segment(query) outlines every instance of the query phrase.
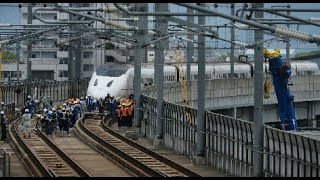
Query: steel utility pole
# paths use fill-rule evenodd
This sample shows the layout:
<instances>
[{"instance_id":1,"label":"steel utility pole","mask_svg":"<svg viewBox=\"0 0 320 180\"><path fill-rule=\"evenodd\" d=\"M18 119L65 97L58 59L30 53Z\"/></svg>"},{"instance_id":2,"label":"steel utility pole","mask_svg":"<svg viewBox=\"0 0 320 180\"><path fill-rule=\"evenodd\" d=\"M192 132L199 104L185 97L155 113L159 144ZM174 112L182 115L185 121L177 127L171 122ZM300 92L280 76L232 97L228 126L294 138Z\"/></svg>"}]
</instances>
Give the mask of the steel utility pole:
<instances>
[{"instance_id":1,"label":"steel utility pole","mask_svg":"<svg viewBox=\"0 0 320 180\"><path fill-rule=\"evenodd\" d=\"M19 84L20 80L20 71L19 67L20 59L20 41L17 41L16 44L16 56L17 70L17 81ZM17 35L18 37L18 34Z\"/></svg>"},{"instance_id":2,"label":"steel utility pole","mask_svg":"<svg viewBox=\"0 0 320 180\"><path fill-rule=\"evenodd\" d=\"M167 49L169 42L167 38L166 40L162 40L155 43L155 62L154 64L155 72L154 74L155 84L157 88L157 111L156 132L155 145L157 146L161 144L163 140L163 108L163 80L164 76L163 72L164 62L165 57L164 56L164 49ZM164 16L159 16L156 22L156 27L159 31L159 36L161 37L165 36L168 32L168 22ZM167 11L168 11L168 3L156 3L156 11L160 12Z\"/></svg>"},{"instance_id":3,"label":"steel utility pole","mask_svg":"<svg viewBox=\"0 0 320 180\"><path fill-rule=\"evenodd\" d=\"M30 57L31 59L31 53L32 49L31 48L32 44L32 40L30 39L28 40L27 41L27 95L31 95L31 86L30 84L32 75L31 68L31 64L32 66L31 62ZM28 3L27 20L27 24L32 24L32 7L31 3Z\"/></svg>"},{"instance_id":4,"label":"steel utility pole","mask_svg":"<svg viewBox=\"0 0 320 180\"><path fill-rule=\"evenodd\" d=\"M203 35L198 35L198 42L199 40L198 49L198 90L197 121L197 139L196 160L196 164L203 164L205 153L205 123L206 119L205 114L205 94L206 90L205 73L205 61L206 63L205 54L205 35L201 34ZM198 21L199 25L205 25L205 17L203 16L198 16ZM199 29L200 33L204 33L204 26ZM200 3L200 6L204 7L206 3Z\"/></svg>"},{"instance_id":5,"label":"steel utility pole","mask_svg":"<svg viewBox=\"0 0 320 180\"><path fill-rule=\"evenodd\" d=\"M264 59L263 52L263 43L259 43L254 48L255 69L254 76L254 112L253 145L254 149L253 154L253 176L259 177L262 176L263 170L263 153L260 152L263 151L263 144L264 140L263 136L264 132L263 107L263 63ZM264 33L262 29L256 29L254 36L254 41L257 42L264 40ZM263 11L255 11L255 18L263 18ZM256 8L263 8L263 3L256 3Z\"/></svg>"},{"instance_id":6,"label":"steel utility pole","mask_svg":"<svg viewBox=\"0 0 320 180\"><path fill-rule=\"evenodd\" d=\"M2 46L0 43L0 102L2 102L2 91L3 87L2 80Z\"/></svg>"}]
</instances>

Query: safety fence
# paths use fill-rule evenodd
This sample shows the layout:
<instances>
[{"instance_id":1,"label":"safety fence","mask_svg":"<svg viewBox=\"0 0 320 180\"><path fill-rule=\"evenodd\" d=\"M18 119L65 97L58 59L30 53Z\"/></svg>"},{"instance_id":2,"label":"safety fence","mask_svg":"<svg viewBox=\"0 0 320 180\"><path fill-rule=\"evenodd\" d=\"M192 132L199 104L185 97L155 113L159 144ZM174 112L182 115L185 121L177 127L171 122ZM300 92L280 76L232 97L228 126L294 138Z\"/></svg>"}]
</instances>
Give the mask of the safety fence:
<instances>
[{"instance_id":1,"label":"safety fence","mask_svg":"<svg viewBox=\"0 0 320 180\"><path fill-rule=\"evenodd\" d=\"M2 95L3 95L2 99L5 104L15 103L16 107L21 107L25 104L28 94L27 89L29 85L31 90L31 95L34 99L47 96L50 96L54 102L61 102L73 97L77 97L80 98L80 96L85 96L89 80L90 79L84 79L77 81L40 81L36 82L26 83L16 84L18 83L3 86L2 91Z\"/></svg>"},{"instance_id":2,"label":"safety fence","mask_svg":"<svg viewBox=\"0 0 320 180\"><path fill-rule=\"evenodd\" d=\"M281 176L298 177L319 176L320 160L318 153L320 150L320 141L291 132L283 131L266 124L264 128L264 144L263 149L259 149L253 148L253 123L248 121L238 119L208 111L206 111L206 124L204 133L205 135L205 146L206 152L205 157L207 165L221 170L230 175L237 176L253 176L253 152L257 151L263 154L263 170L262 174L265 176ZM186 109L184 106L164 101L163 116L164 145L175 150L179 154L183 154L189 157L196 156L197 138L197 126L196 122L197 114L197 110L190 108ZM156 135L157 107L157 99L148 96L142 95L142 107L141 132L149 138L154 139ZM189 124L186 117L186 112L191 113L191 123Z\"/></svg>"}]
</instances>

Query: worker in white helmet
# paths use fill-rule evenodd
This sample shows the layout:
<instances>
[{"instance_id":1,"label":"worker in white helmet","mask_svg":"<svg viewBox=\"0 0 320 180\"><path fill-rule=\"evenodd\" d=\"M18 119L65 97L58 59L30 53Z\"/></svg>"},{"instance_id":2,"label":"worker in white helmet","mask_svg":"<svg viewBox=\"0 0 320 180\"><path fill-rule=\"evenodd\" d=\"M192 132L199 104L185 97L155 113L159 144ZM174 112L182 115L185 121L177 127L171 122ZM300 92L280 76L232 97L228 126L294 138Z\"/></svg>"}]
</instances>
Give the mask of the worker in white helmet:
<instances>
[{"instance_id":1,"label":"worker in white helmet","mask_svg":"<svg viewBox=\"0 0 320 180\"><path fill-rule=\"evenodd\" d=\"M1 141L6 141L7 139L7 118L6 120L4 111L1 111L0 115L1 113L0 119L1 117L1 133L2 131L1 136Z\"/></svg>"},{"instance_id":2,"label":"worker in white helmet","mask_svg":"<svg viewBox=\"0 0 320 180\"><path fill-rule=\"evenodd\" d=\"M28 138L30 138L32 129L31 122L31 115L29 111L29 109L25 109L25 112L22 117L22 121L23 133L23 137L26 138L27 138L27 134L28 134Z\"/></svg>"}]
</instances>

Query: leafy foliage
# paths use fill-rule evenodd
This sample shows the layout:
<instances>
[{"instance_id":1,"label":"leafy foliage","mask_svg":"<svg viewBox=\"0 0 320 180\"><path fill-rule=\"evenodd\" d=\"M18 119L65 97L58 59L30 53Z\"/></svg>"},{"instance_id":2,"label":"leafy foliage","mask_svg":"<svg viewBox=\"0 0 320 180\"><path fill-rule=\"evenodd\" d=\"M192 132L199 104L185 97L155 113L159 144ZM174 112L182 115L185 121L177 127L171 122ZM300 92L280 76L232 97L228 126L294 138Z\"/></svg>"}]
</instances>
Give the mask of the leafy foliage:
<instances>
[{"instance_id":1,"label":"leafy foliage","mask_svg":"<svg viewBox=\"0 0 320 180\"><path fill-rule=\"evenodd\" d=\"M302 52L296 53L294 57L296 58L306 56L315 55L320 54L320 51L311 51L309 52Z\"/></svg>"},{"instance_id":2,"label":"leafy foliage","mask_svg":"<svg viewBox=\"0 0 320 180\"><path fill-rule=\"evenodd\" d=\"M9 51L3 51L2 54L2 64L5 64L14 63L15 61L16 56L13 52Z\"/></svg>"}]
</instances>

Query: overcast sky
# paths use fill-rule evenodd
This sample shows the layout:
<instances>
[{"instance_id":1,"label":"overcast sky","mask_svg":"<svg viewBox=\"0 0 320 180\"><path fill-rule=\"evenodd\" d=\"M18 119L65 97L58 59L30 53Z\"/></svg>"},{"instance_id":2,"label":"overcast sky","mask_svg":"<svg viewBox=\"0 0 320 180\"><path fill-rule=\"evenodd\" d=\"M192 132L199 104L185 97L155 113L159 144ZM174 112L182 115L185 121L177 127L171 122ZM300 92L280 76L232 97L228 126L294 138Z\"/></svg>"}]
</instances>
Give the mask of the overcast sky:
<instances>
[{"instance_id":1,"label":"overcast sky","mask_svg":"<svg viewBox=\"0 0 320 180\"><path fill-rule=\"evenodd\" d=\"M19 8L17 7L18 3L0 3L0 24L20 24L21 13ZM296 49L296 51L304 51L317 50L319 49L316 44L304 43L293 41L291 43L292 48ZM253 42L253 31L236 30L236 36L237 40L247 42ZM291 7L292 8L320 9L320 3L290 3ZM320 27L308 25L300 25L299 30L307 33L320 35ZM222 25L230 22L231 21L221 18L212 18L207 17L206 24L218 25ZM312 17L320 17L320 13L291 13L292 16L296 16L305 19ZM219 43L219 47L229 47L230 44L223 42L216 42L216 40L212 40L208 39L207 45L214 47ZM219 4L219 8L214 9L218 11L230 15L230 9L229 5L223 4ZM223 38L230 39L230 29L218 29L219 36ZM278 47L281 48L285 48L285 43L276 40L272 43L268 45L264 44L270 48L274 48ZM186 11L186 8L172 4L170 4L171 11ZM275 5L280 6L285 6L289 4L287 3L265 3L264 6L266 7L270 7ZM283 18L278 16L272 15L266 13L265 17L272 18ZM154 3L149 3L149 11L154 11ZM236 3L236 10L242 7L242 3ZM297 25L292 25L292 29L297 29ZM269 36L265 36L265 38L269 39Z\"/></svg>"}]
</instances>

